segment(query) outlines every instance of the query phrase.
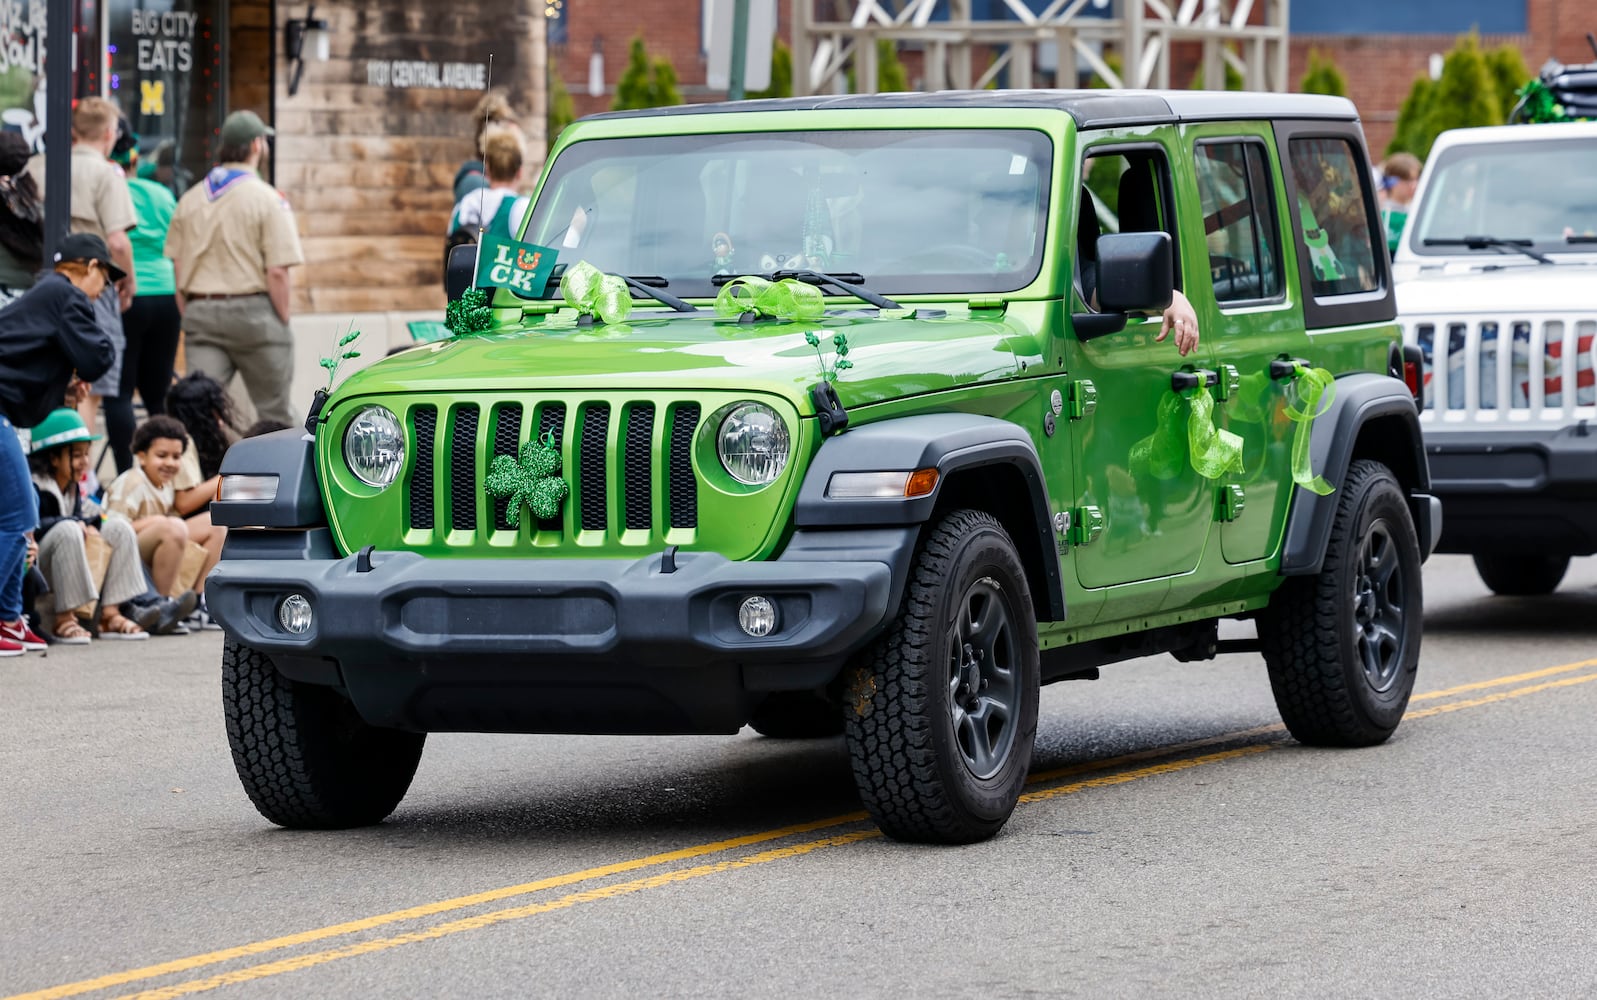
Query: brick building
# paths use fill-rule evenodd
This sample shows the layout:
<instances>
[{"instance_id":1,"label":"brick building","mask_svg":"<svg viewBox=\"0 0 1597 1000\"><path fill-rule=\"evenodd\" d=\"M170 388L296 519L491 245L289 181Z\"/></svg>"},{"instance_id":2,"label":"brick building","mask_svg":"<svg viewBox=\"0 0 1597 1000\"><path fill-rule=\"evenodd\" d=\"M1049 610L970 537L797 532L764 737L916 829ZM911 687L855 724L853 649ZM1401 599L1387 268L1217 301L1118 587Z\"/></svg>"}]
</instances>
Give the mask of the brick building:
<instances>
[{"instance_id":1,"label":"brick building","mask_svg":"<svg viewBox=\"0 0 1597 1000\"><path fill-rule=\"evenodd\" d=\"M1597 60L1584 38L1587 31L1597 31L1597 6L1582 0L1296 0L1291 6L1290 79L1301 79L1311 47L1330 55L1347 79L1351 96L1359 107L1372 150L1379 157L1390 138L1399 108L1415 77L1428 71L1432 55L1448 51L1458 35L1478 27L1484 45L1516 44L1532 72L1550 57L1570 64ZM668 58L677 72L685 101L723 100L725 93L707 89L702 0L631 0L623 17L616 17L616 5L595 0L543 0L549 9L551 54L580 115L609 109L632 37L642 34L651 55ZM1172 80L1191 79L1198 60L1197 46L1175 47ZM603 93L591 95L589 72L594 52L603 56ZM778 34L788 39L792 0L778 0ZM900 53L917 86L918 53ZM1006 16L1002 4L990 5L995 16ZM824 7L829 0L810 0ZM1047 6L1031 0L1031 7Z\"/></svg>"}]
</instances>

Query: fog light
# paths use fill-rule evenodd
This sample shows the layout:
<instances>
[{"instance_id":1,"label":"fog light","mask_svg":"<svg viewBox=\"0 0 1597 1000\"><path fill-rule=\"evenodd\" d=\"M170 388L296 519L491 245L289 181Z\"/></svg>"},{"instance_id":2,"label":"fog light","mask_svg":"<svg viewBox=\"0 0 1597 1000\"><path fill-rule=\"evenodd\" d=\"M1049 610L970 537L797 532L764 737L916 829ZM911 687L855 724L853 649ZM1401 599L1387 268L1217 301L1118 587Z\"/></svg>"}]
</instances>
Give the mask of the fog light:
<instances>
[{"instance_id":1,"label":"fog light","mask_svg":"<svg viewBox=\"0 0 1597 1000\"><path fill-rule=\"evenodd\" d=\"M755 596L744 599L739 609L739 623L745 634L755 638L764 638L773 633L777 626L777 612L774 603L768 598L761 596Z\"/></svg>"},{"instance_id":2,"label":"fog light","mask_svg":"<svg viewBox=\"0 0 1597 1000\"><path fill-rule=\"evenodd\" d=\"M283 600L278 609L279 622L286 631L296 635L304 635L311 630L313 623L313 614L310 602L305 596L293 594Z\"/></svg>"}]
</instances>

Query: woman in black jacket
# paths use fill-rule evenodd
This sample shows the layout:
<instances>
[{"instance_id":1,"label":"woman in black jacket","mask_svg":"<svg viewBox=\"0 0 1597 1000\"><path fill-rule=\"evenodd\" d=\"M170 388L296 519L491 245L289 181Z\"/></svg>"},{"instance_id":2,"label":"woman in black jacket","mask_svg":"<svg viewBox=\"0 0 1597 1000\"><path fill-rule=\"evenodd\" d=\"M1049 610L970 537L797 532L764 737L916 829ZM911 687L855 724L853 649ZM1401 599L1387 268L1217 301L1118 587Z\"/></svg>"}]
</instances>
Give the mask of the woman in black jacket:
<instances>
[{"instance_id":1,"label":"woman in black jacket","mask_svg":"<svg viewBox=\"0 0 1597 1000\"><path fill-rule=\"evenodd\" d=\"M22 582L27 566L29 544L38 519L37 497L16 428L34 426L67 401L69 386L87 391L83 380L92 381L107 372L116 358L111 341L95 321L92 303L106 285L124 275L112 262L103 239L89 234L74 234L63 239L55 258L55 268L23 296L0 311L0 656L17 656L27 649L44 649L44 643L22 619Z\"/></svg>"}]
</instances>

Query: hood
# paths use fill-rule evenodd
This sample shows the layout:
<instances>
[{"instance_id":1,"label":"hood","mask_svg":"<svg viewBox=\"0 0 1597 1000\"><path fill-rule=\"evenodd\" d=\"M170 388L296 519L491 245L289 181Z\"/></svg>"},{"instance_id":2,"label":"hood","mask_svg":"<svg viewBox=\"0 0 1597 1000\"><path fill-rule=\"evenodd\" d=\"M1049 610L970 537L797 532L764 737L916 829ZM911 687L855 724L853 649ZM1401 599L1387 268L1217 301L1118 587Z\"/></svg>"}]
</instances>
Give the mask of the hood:
<instances>
[{"instance_id":1,"label":"hood","mask_svg":"<svg viewBox=\"0 0 1597 1000\"><path fill-rule=\"evenodd\" d=\"M433 391L460 393L518 390L737 390L774 392L808 412L808 390L837 359L832 338L845 335L852 367L840 373L835 385L846 407L1011 377L1021 370L1017 350L1029 359L1038 357L1032 325L996 312L975 317L962 308L928 318L884 318L872 312L837 312L818 322L764 321L745 323L719 318L707 309L695 314L637 313L625 324L577 327L568 311L536 319L525 327L422 345L384 359L351 376L335 393L335 398ZM813 332L820 341L819 350L807 342L805 332Z\"/></svg>"},{"instance_id":2,"label":"hood","mask_svg":"<svg viewBox=\"0 0 1597 1000\"><path fill-rule=\"evenodd\" d=\"M1395 287L1399 316L1471 313L1536 312L1597 313L1597 301L1592 294L1593 285L1597 282L1597 267L1592 263L1568 261L1542 266L1526 259L1526 266L1506 266L1499 270L1483 271L1476 267L1467 271L1429 272L1398 281Z\"/></svg>"}]
</instances>

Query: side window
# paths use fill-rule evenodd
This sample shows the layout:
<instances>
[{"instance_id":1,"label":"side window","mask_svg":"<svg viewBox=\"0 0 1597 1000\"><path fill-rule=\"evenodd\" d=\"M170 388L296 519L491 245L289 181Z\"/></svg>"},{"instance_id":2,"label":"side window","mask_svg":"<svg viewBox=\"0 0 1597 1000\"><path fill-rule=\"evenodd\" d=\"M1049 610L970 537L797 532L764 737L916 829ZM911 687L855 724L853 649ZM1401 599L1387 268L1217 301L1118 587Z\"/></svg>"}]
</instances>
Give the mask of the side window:
<instances>
[{"instance_id":1,"label":"side window","mask_svg":"<svg viewBox=\"0 0 1597 1000\"><path fill-rule=\"evenodd\" d=\"M1301 263L1312 272L1311 289L1315 296L1330 296L1377 291L1381 286L1363 186L1359 174L1359 160L1348 140L1337 138L1293 138L1288 145L1291 166L1298 191L1297 215L1310 259Z\"/></svg>"},{"instance_id":2,"label":"side window","mask_svg":"<svg viewBox=\"0 0 1597 1000\"><path fill-rule=\"evenodd\" d=\"M1079 195L1076 256L1078 282L1085 302L1096 310L1096 237L1107 233L1166 232L1172 236L1177 289L1181 287L1180 253L1170 212L1172 193L1168 164L1162 149L1144 148L1101 147L1089 150L1082 172L1084 183Z\"/></svg>"},{"instance_id":3,"label":"side window","mask_svg":"<svg viewBox=\"0 0 1597 1000\"><path fill-rule=\"evenodd\" d=\"M1210 271L1216 299L1221 304L1280 299L1283 289L1278 225L1265 148L1254 141L1201 142L1196 149L1196 166Z\"/></svg>"}]
</instances>

